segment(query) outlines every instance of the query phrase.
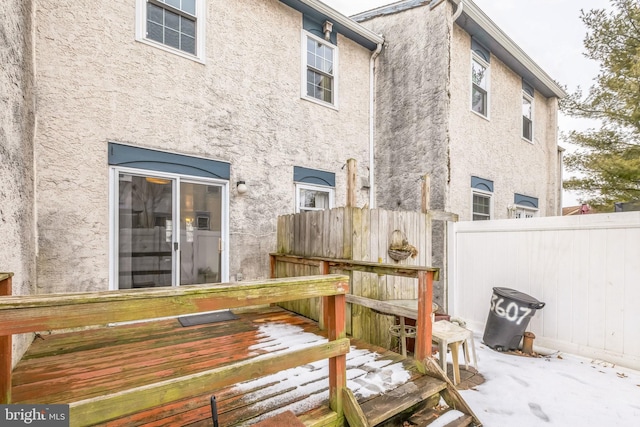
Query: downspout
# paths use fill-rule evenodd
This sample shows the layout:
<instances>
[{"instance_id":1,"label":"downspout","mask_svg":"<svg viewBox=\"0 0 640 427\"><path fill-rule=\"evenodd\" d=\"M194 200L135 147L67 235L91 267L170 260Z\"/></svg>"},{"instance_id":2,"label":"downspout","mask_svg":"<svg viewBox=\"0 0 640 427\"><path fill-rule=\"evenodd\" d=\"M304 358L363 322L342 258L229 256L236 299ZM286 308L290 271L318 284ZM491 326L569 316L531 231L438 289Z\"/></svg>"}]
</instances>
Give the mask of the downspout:
<instances>
[{"instance_id":1,"label":"downspout","mask_svg":"<svg viewBox=\"0 0 640 427\"><path fill-rule=\"evenodd\" d=\"M375 97L374 93L375 87L375 62L383 47L383 43L379 43L377 46L370 59L370 86L369 107L370 111L369 124L369 150L370 154L369 163L369 205L370 209L374 209L376 205L375 166L375 116L374 103Z\"/></svg>"},{"instance_id":2,"label":"downspout","mask_svg":"<svg viewBox=\"0 0 640 427\"><path fill-rule=\"evenodd\" d=\"M456 23L455 22L457 19L461 14L463 10L463 0L460 0L460 1L457 6L456 10L452 16L452 22Z\"/></svg>"}]
</instances>

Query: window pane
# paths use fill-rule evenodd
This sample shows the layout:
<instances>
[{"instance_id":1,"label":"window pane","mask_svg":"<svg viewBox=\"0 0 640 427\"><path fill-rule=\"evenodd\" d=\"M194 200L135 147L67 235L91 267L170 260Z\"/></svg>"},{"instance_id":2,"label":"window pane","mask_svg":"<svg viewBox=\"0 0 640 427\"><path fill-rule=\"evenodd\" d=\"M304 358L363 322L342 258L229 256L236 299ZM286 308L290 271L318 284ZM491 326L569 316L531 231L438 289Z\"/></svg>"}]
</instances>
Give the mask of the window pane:
<instances>
[{"instance_id":1,"label":"window pane","mask_svg":"<svg viewBox=\"0 0 640 427\"><path fill-rule=\"evenodd\" d=\"M167 28L166 30L165 28L165 44L175 48L179 48L179 33L176 31Z\"/></svg>"},{"instance_id":2,"label":"window pane","mask_svg":"<svg viewBox=\"0 0 640 427\"><path fill-rule=\"evenodd\" d=\"M486 116L487 112L487 98L486 93L474 85L473 84L472 93L472 110L482 115Z\"/></svg>"},{"instance_id":3,"label":"window pane","mask_svg":"<svg viewBox=\"0 0 640 427\"><path fill-rule=\"evenodd\" d=\"M181 18L181 26L180 30L182 33L195 38L195 22L189 19L182 17Z\"/></svg>"},{"instance_id":4,"label":"window pane","mask_svg":"<svg viewBox=\"0 0 640 427\"><path fill-rule=\"evenodd\" d=\"M525 117L523 117L523 134L522 136L526 139L530 141L532 140L532 124L531 120L530 120Z\"/></svg>"},{"instance_id":5,"label":"window pane","mask_svg":"<svg viewBox=\"0 0 640 427\"><path fill-rule=\"evenodd\" d=\"M147 36L148 38L162 43L163 41L163 27L155 23L149 22L147 24Z\"/></svg>"},{"instance_id":6,"label":"window pane","mask_svg":"<svg viewBox=\"0 0 640 427\"><path fill-rule=\"evenodd\" d=\"M195 54L195 38L183 34L182 36L181 34L181 50L182 50L189 53Z\"/></svg>"},{"instance_id":7,"label":"window pane","mask_svg":"<svg viewBox=\"0 0 640 427\"><path fill-rule=\"evenodd\" d=\"M181 10L195 16L196 15L195 4L195 0L182 0L182 5Z\"/></svg>"},{"instance_id":8,"label":"window pane","mask_svg":"<svg viewBox=\"0 0 640 427\"><path fill-rule=\"evenodd\" d=\"M523 97L522 106L522 115L527 118L530 119L532 118L532 104L530 100L526 98Z\"/></svg>"},{"instance_id":9,"label":"window pane","mask_svg":"<svg viewBox=\"0 0 640 427\"><path fill-rule=\"evenodd\" d=\"M163 9L153 4L149 3L147 3L147 20L153 22L160 24L163 24Z\"/></svg>"},{"instance_id":10,"label":"window pane","mask_svg":"<svg viewBox=\"0 0 640 427\"><path fill-rule=\"evenodd\" d=\"M490 196L483 195L479 194L473 194L473 220L486 220L490 219Z\"/></svg>"},{"instance_id":11,"label":"window pane","mask_svg":"<svg viewBox=\"0 0 640 427\"><path fill-rule=\"evenodd\" d=\"M472 63L472 82L476 85L486 90L486 68L474 60Z\"/></svg>"},{"instance_id":12,"label":"window pane","mask_svg":"<svg viewBox=\"0 0 640 427\"><path fill-rule=\"evenodd\" d=\"M179 28L180 22L180 16L174 13L167 11L165 11L165 26L169 28L173 29L177 31L181 28Z\"/></svg>"},{"instance_id":13,"label":"window pane","mask_svg":"<svg viewBox=\"0 0 640 427\"><path fill-rule=\"evenodd\" d=\"M176 9L180 9L180 0L160 0L162 1L166 4L167 4L176 8Z\"/></svg>"}]
</instances>

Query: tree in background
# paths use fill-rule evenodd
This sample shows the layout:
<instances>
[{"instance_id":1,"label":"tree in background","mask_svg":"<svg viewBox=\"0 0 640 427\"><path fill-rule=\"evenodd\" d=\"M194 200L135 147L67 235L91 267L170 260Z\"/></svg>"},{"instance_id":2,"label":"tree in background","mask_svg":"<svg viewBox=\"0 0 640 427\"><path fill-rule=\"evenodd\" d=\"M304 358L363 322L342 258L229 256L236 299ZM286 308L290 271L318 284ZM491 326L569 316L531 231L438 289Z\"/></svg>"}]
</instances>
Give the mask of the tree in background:
<instances>
[{"instance_id":1,"label":"tree in background","mask_svg":"<svg viewBox=\"0 0 640 427\"><path fill-rule=\"evenodd\" d=\"M580 147L576 152L566 156L567 170L579 172L581 176L565 180L564 187L587 196L587 202L596 207L611 210L614 202L628 202L640 200L640 2L636 0L611 0L611 10L597 9L582 13L581 18L588 30L584 43L586 50L585 56L600 63L600 72L585 98L580 89L560 102L562 111L572 116L600 120L602 124L601 129L590 129L584 132L572 131L564 139Z\"/></svg>"}]
</instances>

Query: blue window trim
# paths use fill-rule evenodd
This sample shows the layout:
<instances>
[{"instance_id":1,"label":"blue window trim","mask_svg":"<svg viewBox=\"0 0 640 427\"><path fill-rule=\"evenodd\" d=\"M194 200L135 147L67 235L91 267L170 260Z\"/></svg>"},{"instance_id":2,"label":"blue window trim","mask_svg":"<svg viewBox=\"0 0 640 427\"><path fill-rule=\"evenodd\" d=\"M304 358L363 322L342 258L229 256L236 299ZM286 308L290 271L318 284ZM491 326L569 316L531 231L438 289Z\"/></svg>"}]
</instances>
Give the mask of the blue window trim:
<instances>
[{"instance_id":1,"label":"blue window trim","mask_svg":"<svg viewBox=\"0 0 640 427\"><path fill-rule=\"evenodd\" d=\"M334 30L330 34L330 39L326 40L324 35L323 28L324 22L321 22L313 18L306 14L303 14L303 29L308 32L334 45L337 46L337 34Z\"/></svg>"},{"instance_id":2,"label":"blue window trim","mask_svg":"<svg viewBox=\"0 0 640 427\"><path fill-rule=\"evenodd\" d=\"M298 182L303 183L319 185L331 187L335 187L335 173L323 171L301 167L297 166L294 166L294 182Z\"/></svg>"},{"instance_id":3,"label":"blue window trim","mask_svg":"<svg viewBox=\"0 0 640 427\"><path fill-rule=\"evenodd\" d=\"M522 90L530 96L533 97L534 95L534 90L533 86L528 83L523 79L522 82Z\"/></svg>"},{"instance_id":4,"label":"blue window trim","mask_svg":"<svg viewBox=\"0 0 640 427\"><path fill-rule=\"evenodd\" d=\"M120 166L185 175L229 180L230 176L230 164L225 162L154 150L109 142L108 147L108 159L109 165L116 166Z\"/></svg>"},{"instance_id":5,"label":"blue window trim","mask_svg":"<svg viewBox=\"0 0 640 427\"><path fill-rule=\"evenodd\" d=\"M472 51L478 55L485 61L490 64L491 54L490 56L490 51L472 37L471 42L471 47Z\"/></svg>"},{"instance_id":6,"label":"blue window trim","mask_svg":"<svg viewBox=\"0 0 640 427\"><path fill-rule=\"evenodd\" d=\"M471 186L472 188L493 193L494 186L493 181L473 176L471 178Z\"/></svg>"},{"instance_id":7,"label":"blue window trim","mask_svg":"<svg viewBox=\"0 0 640 427\"><path fill-rule=\"evenodd\" d=\"M514 196L514 204L521 206L524 206L538 209L538 198L523 195L515 193Z\"/></svg>"}]
</instances>

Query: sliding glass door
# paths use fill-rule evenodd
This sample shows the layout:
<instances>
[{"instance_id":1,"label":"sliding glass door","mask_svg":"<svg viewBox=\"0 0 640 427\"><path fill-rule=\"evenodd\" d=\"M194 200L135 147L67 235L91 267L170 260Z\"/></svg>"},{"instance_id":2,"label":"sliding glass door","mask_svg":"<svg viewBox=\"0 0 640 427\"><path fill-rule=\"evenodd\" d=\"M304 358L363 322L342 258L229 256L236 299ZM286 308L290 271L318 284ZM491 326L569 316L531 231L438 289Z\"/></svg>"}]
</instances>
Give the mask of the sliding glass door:
<instances>
[{"instance_id":1,"label":"sliding glass door","mask_svg":"<svg viewBox=\"0 0 640 427\"><path fill-rule=\"evenodd\" d=\"M123 289L171 286L191 284L220 282L226 278L226 261L224 239L226 235L226 183L202 179L191 179L177 175L165 174L155 174L145 171L114 168L112 175L116 181L114 185L113 218L112 222L115 232L113 236L112 289Z\"/></svg>"}]
</instances>

